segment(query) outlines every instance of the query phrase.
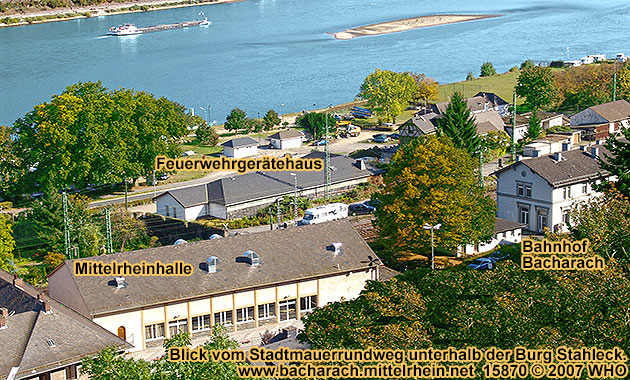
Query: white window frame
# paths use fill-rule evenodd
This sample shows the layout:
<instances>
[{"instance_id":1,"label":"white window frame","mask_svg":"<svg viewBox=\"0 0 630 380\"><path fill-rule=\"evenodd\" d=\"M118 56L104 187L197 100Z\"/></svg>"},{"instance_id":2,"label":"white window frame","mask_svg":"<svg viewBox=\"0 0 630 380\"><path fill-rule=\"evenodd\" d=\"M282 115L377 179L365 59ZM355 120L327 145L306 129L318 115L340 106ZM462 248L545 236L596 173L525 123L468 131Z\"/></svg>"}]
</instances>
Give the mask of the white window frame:
<instances>
[{"instance_id":1,"label":"white window frame","mask_svg":"<svg viewBox=\"0 0 630 380\"><path fill-rule=\"evenodd\" d=\"M165 338L165 334L164 323L159 323L155 324L147 325L145 327L145 341L151 341ZM159 331L158 328L161 324L162 328L162 335L160 336L158 335ZM147 332L151 332L148 335Z\"/></svg>"},{"instance_id":2,"label":"white window frame","mask_svg":"<svg viewBox=\"0 0 630 380\"><path fill-rule=\"evenodd\" d=\"M303 312L308 312L313 310L318 307L317 306L317 295L308 295L310 296L301 297L300 300L300 311ZM302 301L304 300L304 304L311 306L309 307L302 307L303 305Z\"/></svg>"},{"instance_id":3,"label":"white window frame","mask_svg":"<svg viewBox=\"0 0 630 380\"><path fill-rule=\"evenodd\" d=\"M525 224L529 226L530 216L530 210L524 207L519 207L519 222ZM527 217L523 218L524 214Z\"/></svg>"},{"instance_id":4,"label":"white window frame","mask_svg":"<svg viewBox=\"0 0 630 380\"><path fill-rule=\"evenodd\" d=\"M254 306L249 306L241 308L240 308L236 310L237 322L237 324L241 324L251 322L255 321L254 320L254 310L255 312Z\"/></svg>"},{"instance_id":5,"label":"white window frame","mask_svg":"<svg viewBox=\"0 0 630 380\"><path fill-rule=\"evenodd\" d=\"M278 313L280 317L280 321L284 321L293 320L297 318L290 318L291 308L292 305L295 310L297 316L297 306L296 301L297 300L293 299L291 300L281 301L279 302ZM283 307L285 307L286 311L282 311ZM284 320L283 317L287 317Z\"/></svg>"},{"instance_id":6,"label":"white window frame","mask_svg":"<svg viewBox=\"0 0 630 380\"><path fill-rule=\"evenodd\" d=\"M176 335L180 333L188 333L188 320L186 319L177 319L179 320L169 321L168 325L169 329L169 335L172 336ZM175 333L171 332L171 328L173 328L173 327L177 328ZM181 327L185 327L182 330Z\"/></svg>"},{"instance_id":7,"label":"white window frame","mask_svg":"<svg viewBox=\"0 0 630 380\"><path fill-rule=\"evenodd\" d=\"M258 320L275 319L276 317L276 306L274 301L273 303L261 304L263 305L258 305Z\"/></svg>"},{"instance_id":8,"label":"white window frame","mask_svg":"<svg viewBox=\"0 0 630 380\"><path fill-rule=\"evenodd\" d=\"M517 183L517 196L524 198L531 198L532 196L532 186L533 185L524 183L518 182Z\"/></svg>"},{"instance_id":9,"label":"white window frame","mask_svg":"<svg viewBox=\"0 0 630 380\"><path fill-rule=\"evenodd\" d=\"M191 320L191 331L194 332L198 332L210 330L212 325L212 316L211 314L207 314L205 315L201 315L192 317ZM207 328L206 326L205 328L206 324L203 319L207 319ZM197 329L195 328L195 324L197 325Z\"/></svg>"},{"instance_id":10,"label":"white window frame","mask_svg":"<svg viewBox=\"0 0 630 380\"><path fill-rule=\"evenodd\" d=\"M213 317L214 319L214 324L216 325L220 324L224 326L231 326L233 325L233 321L232 310L227 310L223 311L215 312ZM228 313L230 314L229 318L227 317ZM217 316L219 317L217 322Z\"/></svg>"}]
</instances>

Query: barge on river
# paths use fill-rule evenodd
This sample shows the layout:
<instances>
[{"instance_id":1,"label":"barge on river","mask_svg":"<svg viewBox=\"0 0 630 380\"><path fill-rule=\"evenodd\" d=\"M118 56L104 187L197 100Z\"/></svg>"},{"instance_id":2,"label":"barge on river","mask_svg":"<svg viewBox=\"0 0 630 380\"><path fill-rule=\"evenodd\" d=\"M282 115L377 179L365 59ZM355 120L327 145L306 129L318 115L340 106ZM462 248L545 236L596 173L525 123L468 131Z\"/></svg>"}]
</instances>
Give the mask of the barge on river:
<instances>
[{"instance_id":1,"label":"barge on river","mask_svg":"<svg viewBox=\"0 0 630 380\"><path fill-rule=\"evenodd\" d=\"M127 23L119 26L110 28L107 34L117 36L122 36L142 34L190 27L195 26L206 26L212 23L206 18L204 20L190 21L172 24L164 24L141 28L136 27L134 24Z\"/></svg>"}]
</instances>

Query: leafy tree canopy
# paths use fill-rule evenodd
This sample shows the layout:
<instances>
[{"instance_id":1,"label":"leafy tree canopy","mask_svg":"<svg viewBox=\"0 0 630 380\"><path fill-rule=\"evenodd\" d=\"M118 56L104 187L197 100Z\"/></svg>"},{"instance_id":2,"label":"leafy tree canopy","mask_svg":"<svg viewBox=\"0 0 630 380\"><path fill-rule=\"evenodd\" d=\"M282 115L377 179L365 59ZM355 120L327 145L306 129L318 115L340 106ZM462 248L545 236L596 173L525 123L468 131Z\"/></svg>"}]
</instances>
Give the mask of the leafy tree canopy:
<instances>
[{"instance_id":1,"label":"leafy tree canopy","mask_svg":"<svg viewBox=\"0 0 630 380\"><path fill-rule=\"evenodd\" d=\"M584 108L599 104L608 102L612 100L612 93L614 69L614 65L606 63L585 65L560 71L555 74L557 87L559 91L560 95L558 103L562 109L571 109L575 110L575 105L579 108Z\"/></svg>"},{"instance_id":2,"label":"leafy tree canopy","mask_svg":"<svg viewBox=\"0 0 630 380\"><path fill-rule=\"evenodd\" d=\"M491 62L486 62L482 64L480 72L480 77L484 77L496 75L497 73Z\"/></svg>"},{"instance_id":3,"label":"leafy tree canopy","mask_svg":"<svg viewBox=\"0 0 630 380\"><path fill-rule=\"evenodd\" d=\"M422 102L426 100L435 102L439 100L439 83L432 78L428 77L424 74L420 73L412 73L408 73L412 76L416 83L417 87L417 91L413 99L417 103Z\"/></svg>"},{"instance_id":4,"label":"leafy tree canopy","mask_svg":"<svg viewBox=\"0 0 630 380\"><path fill-rule=\"evenodd\" d=\"M181 379L212 380L239 380L236 365L245 365L245 363L217 362L211 360L204 362L169 362L168 357L168 351L170 347L191 347L190 337L186 334L180 334L164 341L165 354L157 359L149 362L141 359L137 360L118 355L113 347L100 352L94 357L85 358L82 363L81 372L87 375L90 380L104 380L108 379L127 380L177 380ZM203 346L207 351L236 349L239 343L228 337L222 325L213 326L212 334Z\"/></svg>"},{"instance_id":5,"label":"leafy tree canopy","mask_svg":"<svg viewBox=\"0 0 630 380\"><path fill-rule=\"evenodd\" d=\"M554 103L558 96L558 91L553 73L549 67L534 66L526 65L519 74L515 91L517 96L525 98L525 103L533 109L537 110L541 107L545 107Z\"/></svg>"},{"instance_id":6,"label":"leafy tree canopy","mask_svg":"<svg viewBox=\"0 0 630 380\"><path fill-rule=\"evenodd\" d=\"M224 124L224 128L227 130L233 130L237 132L240 130L245 130L247 127L246 113L242 110L238 108L234 108L229 115L228 115Z\"/></svg>"},{"instance_id":7,"label":"leafy tree canopy","mask_svg":"<svg viewBox=\"0 0 630 380\"><path fill-rule=\"evenodd\" d=\"M476 123L468 107L466 102L461 93L456 92L451 96L449 104L443 116L438 121L439 132L451 138L456 147L464 149L470 154L474 156L478 155L480 147L480 140L476 128Z\"/></svg>"},{"instance_id":8,"label":"leafy tree canopy","mask_svg":"<svg viewBox=\"0 0 630 380\"><path fill-rule=\"evenodd\" d=\"M431 247L430 234L421 227L426 223L443 225L435 234L435 246L453 250L460 245L484 241L493 236L496 207L494 201L484 194L484 190L478 186L478 162L463 150L456 148L448 137L422 136L399 148L394 157L384 178L384 190L376 197L384 203L376 211L376 223L380 228L380 236L390 244L394 251L403 259L416 259L420 255L429 256Z\"/></svg>"},{"instance_id":9,"label":"leafy tree canopy","mask_svg":"<svg viewBox=\"0 0 630 380\"><path fill-rule=\"evenodd\" d=\"M466 77L466 81L470 81L476 79L473 73L472 72L468 72L467 76Z\"/></svg>"},{"instance_id":10,"label":"leafy tree canopy","mask_svg":"<svg viewBox=\"0 0 630 380\"><path fill-rule=\"evenodd\" d=\"M490 162L503 156L505 153L511 142L510 137L505 131L490 131L485 135L480 137L481 143L484 150L484 162Z\"/></svg>"},{"instance_id":11,"label":"leafy tree canopy","mask_svg":"<svg viewBox=\"0 0 630 380\"><path fill-rule=\"evenodd\" d=\"M361 86L358 97L368 101L368 107L374 111L379 116L389 121L395 122L396 116L402 112L418 93L418 87L415 80L409 72L399 73L393 71L376 69L374 72L368 75Z\"/></svg>"},{"instance_id":12,"label":"leafy tree canopy","mask_svg":"<svg viewBox=\"0 0 630 380\"><path fill-rule=\"evenodd\" d=\"M203 123L196 131L196 135L199 141L203 145L212 146L216 146L219 140L219 136L213 126Z\"/></svg>"},{"instance_id":13,"label":"leafy tree canopy","mask_svg":"<svg viewBox=\"0 0 630 380\"><path fill-rule=\"evenodd\" d=\"M10 221L5 216L0 214L0 268L9 271L13 269L15 265L14 261L13 250L15 246L15 242L12 233L12 227Z\"/></svg>"},{"instance_id":14,"label":"leafy tree canopy","mask_svg":"<svg viewBox=\"0 0 630 380\"><path fill-rule=\"evenodd\" d=\"M277 112L272 109L269 109L263 118L263 122L265 130L270 130L277 125L280 124L281 120Z\"/></svg>"},{"instance_id":15,"label":"leafy tree canopy","mask_svg":"<svg viewBox=\"0 0 630 380\"><path fill-rule=\"evenodd\" d=\"M321 112L310 112L300 116L296 120L296 124L304 128L317 139L324 137L326 130L326 126L328 126L328 130L329 136L334 135L336 130L336 119L332 115Z\"/></svg>"},{"instance_id":16,"label":"leafy tree canopy","mask_svg":"<svg viewBox=\"0 0 630 380\"><path fill-rule=\"evenodd\" d=\"M151 94L122 88L110 92L99 82L86 82L69 86L62 94L53 96L52 100L35 106L33 110L15 122L12 131L17 137L17 155L23 162L23 166L29 169L22 178L23 190L52 191L72 185L82 188L91 183L109 183L118 182L123 178L135 178L152 172L156 155L178 156L179 150L177 140L186 134L188 125L193 124L192 117L185 113L185 108L162 97L158 99Z\"/></svg>"},{"instance_id":17,"label":"leafy tree canopy","mask_svg":"<svg viewBox=\"0 0 630 380\"><path fill-rule=\"evenodd\" d=\"M605 155L603 159L599 158L600 167L617 176L617 181L613 183L613 186L625 196L630 198L630 129L624 129L623 132L625 139L611 137L606 143L606 147L610 153Z\"/></svg>"}]
</instances>

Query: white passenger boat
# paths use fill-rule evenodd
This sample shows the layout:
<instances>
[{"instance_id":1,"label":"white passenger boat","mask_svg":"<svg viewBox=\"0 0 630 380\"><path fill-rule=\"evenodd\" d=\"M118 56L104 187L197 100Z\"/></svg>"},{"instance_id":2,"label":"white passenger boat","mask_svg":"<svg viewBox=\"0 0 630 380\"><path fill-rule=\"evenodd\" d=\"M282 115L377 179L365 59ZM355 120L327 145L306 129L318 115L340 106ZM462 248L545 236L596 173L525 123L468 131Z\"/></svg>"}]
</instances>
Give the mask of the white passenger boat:
<instances>
[{"instance_id":1,"label":"white passenger boat","mask_svg":"<svg viewBox=\"0 0 630 380\"><path fill-rule=\"evenodd\" d=\"M130 23L128 23L115 27L110 28L107 34L110 35L122 36L129 35L133 35L140 34L143 32L142 31L138 29L135 25Z\"/></svg>"}]
</instances>

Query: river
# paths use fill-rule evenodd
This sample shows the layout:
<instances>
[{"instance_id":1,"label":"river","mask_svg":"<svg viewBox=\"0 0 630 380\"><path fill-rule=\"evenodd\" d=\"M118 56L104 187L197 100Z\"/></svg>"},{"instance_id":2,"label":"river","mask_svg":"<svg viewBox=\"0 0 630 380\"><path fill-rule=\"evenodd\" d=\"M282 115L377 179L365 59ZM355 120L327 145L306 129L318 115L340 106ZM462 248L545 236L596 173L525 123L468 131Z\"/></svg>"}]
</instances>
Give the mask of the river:
<instances>
[{"instance_id":1,"label":"river","mask_svg":"<svg viewBox=\"0 0 630 380\"><path fill-rule=\"evenodd\" d=\"M160 11L118 15L0 29L0 124L10 125L38 103L46 101L69 85L81 81L102 81L107 88L122 87L148 91L178 102L204 116L201 107L211 104L210 119L222 123L232 107L241 107L253 118L271 108L282 114L354 100L364 78L376 68L424 73L441 82L462 81L470 70L477 76L482 62L491 61L500 73L528 59L550 60L566 58L577 59L589 54L630 53L630 4L625 0L576 0L570 1L490 0L483 2L456 0L431 1L426 0L250 0L242 2L172 9ZM363 25L436 13L498 14L502 17L349 40L336 40L327 33ZM131 22L140 27L198 19L202 10L212 22L212 26L181 29L128 37L104 37L110 26Z\"/></svg>"}]
</instances>

